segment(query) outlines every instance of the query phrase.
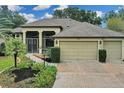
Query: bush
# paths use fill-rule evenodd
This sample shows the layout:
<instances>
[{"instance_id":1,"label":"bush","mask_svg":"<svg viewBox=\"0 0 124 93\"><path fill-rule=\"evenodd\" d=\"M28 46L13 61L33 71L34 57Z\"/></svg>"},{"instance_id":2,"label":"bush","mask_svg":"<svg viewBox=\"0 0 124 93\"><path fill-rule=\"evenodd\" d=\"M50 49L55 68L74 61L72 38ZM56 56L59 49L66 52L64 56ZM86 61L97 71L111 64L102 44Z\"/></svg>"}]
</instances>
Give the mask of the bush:
<instances>
[{"instance_id":1,"label":"bush","mask_svg":"<svg viewBox=\"0 0 124 93\"><path fill-rule=\"evenodd\" d=\"M60 61L60 48L56 47L53 47L49 48L49 55L51 59L52 62L55 63L59 63Z\"/></svg>"},{"instance_id":2,"label":"bush","mask_svg":"<svg viewBox=\"0 0 124 93\"><path fill-rule=\"evenodd\" d=\"M44 64L38 63L34 63L32 67L33 70L38 70L42 71L44 67Z\"/></svg>"},{"instance_id":3,"label":"bush","mask_svg":"<svg viewBox=\"0 0 124 93\"><path fill-rule=\"evenodd\" d=\"M46 88L50 87L48 88L52 87L56 78L56 74L57 70L56 67L52 66L48 66L48 68L47 66L45 70L42 71L44 72L41 72L36 76L35 81L36 87L42 87Z\"/></svg>"},{"instance_id":4,"label":"bush","mask_svg":"<svg viewBox=\"0 0 124 93\"><path fill-rule=\"evenodd\" d=\"M28 67L32 66L33 63L31 62L22 62L18 64L18 68L30 68Z\"/></svg>"},{"instance_id":5,"label":"bush","mask_svg":"<svg viewBox=\"0 0 124 93\"><path fill-rule=\"evenodd\" d=\"M19 68L28 68L33 65L33 61L25 57L21 57L21 61L18 65Z\"/></svg>"},{"instance_id":6,"label":"bush","mask_svg":"<svg viewBox=\"0 0 124 93\"><path fill-rule=\"evenodd\" d=\"M106 60L106 56L107 56L106 50L102 49L104 50L99 50L99 62L104 62L105 64Z\"/></svg>"}]
</instances>

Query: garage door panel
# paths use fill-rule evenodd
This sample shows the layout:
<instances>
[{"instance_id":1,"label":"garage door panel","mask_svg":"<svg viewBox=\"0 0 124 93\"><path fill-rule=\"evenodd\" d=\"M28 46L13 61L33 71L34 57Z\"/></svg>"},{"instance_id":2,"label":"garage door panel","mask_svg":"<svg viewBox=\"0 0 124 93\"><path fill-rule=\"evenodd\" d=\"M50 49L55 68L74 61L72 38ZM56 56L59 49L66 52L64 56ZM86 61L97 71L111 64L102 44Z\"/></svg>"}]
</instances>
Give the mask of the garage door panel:
<instances>
[{"instance_id":1,"label":"garage door panel","mask_svg":"<svg viewBox=\"0 0 124 93\"><path fill-rule=\"evenodd\" d=\"M121 59L122 47L122 42L120 41L107 41L105 42L104 43L104 47L107 51L107 59L110 60L120 60Z\"/></svg>"},{"instance_id":2,"label":"garage door panel","mask_svg":"<svg viewBox=\"0 0 124 93\"><path fill-rule=\"evenodd\" d=\"M92 59L96 59L97 55L97 42L63 42L65 41L61 42L63 41L60 42L61 54L61 59L64 60L75 60L90 59L88 60Z\"/></svg>"}]
</instances>

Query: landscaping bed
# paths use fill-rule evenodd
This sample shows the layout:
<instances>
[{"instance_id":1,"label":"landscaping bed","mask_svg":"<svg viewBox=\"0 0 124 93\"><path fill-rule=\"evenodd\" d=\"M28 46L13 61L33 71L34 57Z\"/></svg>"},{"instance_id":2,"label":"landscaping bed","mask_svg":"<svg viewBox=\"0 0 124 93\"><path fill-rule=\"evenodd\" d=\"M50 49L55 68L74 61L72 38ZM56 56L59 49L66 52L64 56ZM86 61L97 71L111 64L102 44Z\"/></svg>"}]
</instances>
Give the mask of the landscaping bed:
<instances>
[{"instance_id":1,"label":"landscaping bed","mask_svg":"<svg viewBox=\"0 0 124 93\"><path fill-rule=\"evenodd\" d=\"M56 78L56 74L57 70L55 66L50 66L46 65L44 68L44 65L41 63L37 63L25 58L25 59L22 60L24 61L19 63L17 68L12 67L9 69L8 69L2 73L0 75L0 86L8 88L38 88L36 87L43 88L50 88L52 87L54 83Z\"/></svg>"}]
</instances>

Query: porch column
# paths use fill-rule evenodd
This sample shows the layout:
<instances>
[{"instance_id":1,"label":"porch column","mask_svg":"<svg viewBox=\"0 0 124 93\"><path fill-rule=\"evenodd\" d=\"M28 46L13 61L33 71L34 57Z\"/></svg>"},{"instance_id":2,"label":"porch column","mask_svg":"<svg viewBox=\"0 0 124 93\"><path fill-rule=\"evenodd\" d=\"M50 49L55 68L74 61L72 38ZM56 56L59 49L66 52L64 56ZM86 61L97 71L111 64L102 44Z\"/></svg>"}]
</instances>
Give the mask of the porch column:
<instances>
[{"instance_id":1,"label":"porch column","mask_svg":"<svg viewBox=\"0 0 124 93\"><path fill-rule=\"evenodd\" d=\"M124 40L122 40L122 60L124 60Z\"/></svg>"},{"instance_id":2,"label":"porch column","mask_svg":"<svg viewBox=\"0 0 124 93\"><path fill-rule=\"evenodd\" d=\"M21 41L22 39L22 34L19 34L19 37Z\"/></svg>"},{"instance_id":3,"label":"porch column","mask_svg":"<svg viewBox=\"0 0 124 93\"><path fill-rule=\"evenodd\" d=\"M23 32L23 43L26 44L26 32Z\"/></svg>"},{"instance_id":4,"label":"porch column","mask_svg":"<svg viewBox=\"0 0 124 93\"><path fill-rule=\"evenodd\" d=\"M41 55L42 51L42 31L39 31L39 52Z\"/></svg>"}]
</instances>

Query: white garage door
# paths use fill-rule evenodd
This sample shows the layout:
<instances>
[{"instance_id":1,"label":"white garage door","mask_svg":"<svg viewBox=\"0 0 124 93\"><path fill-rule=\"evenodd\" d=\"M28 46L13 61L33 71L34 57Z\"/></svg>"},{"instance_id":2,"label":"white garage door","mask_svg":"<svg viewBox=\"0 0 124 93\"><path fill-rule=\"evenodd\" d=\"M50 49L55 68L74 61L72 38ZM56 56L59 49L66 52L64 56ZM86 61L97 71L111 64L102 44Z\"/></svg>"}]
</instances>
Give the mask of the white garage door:
<instances>
[{"instance_id":1,"label":"white garage door","mask_svg":"<svg viewBox=\"0 0 124 93\"><path fill-rule=\"evenodd\" d=\"M61 40L60 44L61 54L61 60L96 60L97 56L97 42L67 42L63 41L63 43Z\"/></svg>"},{"instance_id":2,"label":"white garage door","mask_svg":"<svg viewBox=\"0 0 124 93\"><path fill-rule=\"evenodd\" d=\"M110 60L117 60L121 59L122 49L122 42L120 41L114 41L116 42L112 41L108 41L104 42L104 47L107 51L107 59Z\"/></svg>"}]
</instances>

